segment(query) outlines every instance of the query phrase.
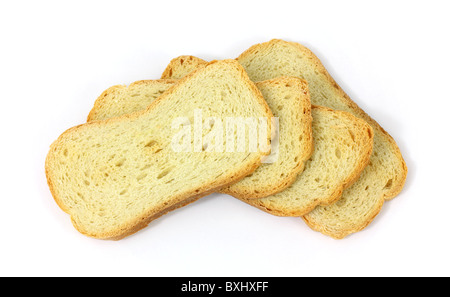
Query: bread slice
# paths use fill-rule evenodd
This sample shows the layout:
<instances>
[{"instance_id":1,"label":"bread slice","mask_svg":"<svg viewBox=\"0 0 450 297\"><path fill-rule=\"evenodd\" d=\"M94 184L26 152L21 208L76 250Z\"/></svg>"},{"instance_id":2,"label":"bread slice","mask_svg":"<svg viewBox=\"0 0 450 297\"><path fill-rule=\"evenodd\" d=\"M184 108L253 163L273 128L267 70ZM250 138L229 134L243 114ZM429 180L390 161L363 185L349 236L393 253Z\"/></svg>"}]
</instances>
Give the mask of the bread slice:
<instances>
[{"instance_id":1,"label":"bread slice","mask_svg":"<svg viewBox=\"0 0 450 297\"><path fill-rule=\"evenodd\" d=\"M346 112L333 110L318 106L313 106L312 111L313 120L312 125L314 144L314 152L311 157L306 163L305 169L288 188L281 192L261 199L240 199L245 202L276 216L302 216L310 212L318 205L329 205L337 201L341 196L343 190L355 182L368 163L372 152L373 142L373 130L366 122Z\"/></svg>"},{"instance_id":2,"label":"bread slice","mask_svg":"<svg viewBox=\"0 0 450 297\"><path fill-rule=\"evenodd\" d=\"M273 143L277 142L276 149L276 156L271 162L263 164L249 176L234 184L228 187L221 189L220 192L228 194L240 199L255 199L269 196L279 192L285 189L294 182L298 175L303 171L305 162L309 159L313 151L312 125L311 106L307 83L299 78L287 77L281 77L256 83L257 87L262 93L273 113L278 119L278 134L276 139Z\"/></svg>"},{"instance_id":3,"label":"bread slice","mask_svg":"<svg viewBox=\"0 0 450 297\"><path fill-rule=\"evenodd\" d=\"M288 77L282 77L255 84L262 93L278 122L280 129L278 134L273 137L277 144L276 155L272 155L273 159L271 162L265 162L251 175L228 187L221 189L220 192L229 194L238 198L255 199L272 195L284 189L293 183L299 173L303 170L305 161L310 157L313 151L311 106L307 84L304 80ZM110 118L115 116L138 111L143 109L156 99L156 95L166 90L167 86L175 84L175 80L161 80L157 81L141 81L132 84L128 87L122 86L114 86L105 91L96 101L87 120L92 120Z\"/></svg>"},{"instance_id":4,"label":"bread slice","mask_svg":"<svg viewBox=\"0 0 450 297\"><path fill-rule=\"evenodd\" d=\"M260 81L282 76L293 76L305 79L308 83L310 90L312 104L324 106L337 110L346 111L366 121L372 126L374 134L374 144L373 153L368 165L359 178L351 187L344 191L340 200L331 206L319 207L304 217L308 225L314 229L336 238L342 238L349 234L359 231L366 227L380 211L385 200L391 199L400 193L406 180L407 168L399 149L392 137L374 120L358 107L338 85L328 73L318 58L307 48L297 43L275 39L268 42L254 45L240 55L237 60L246 70L250 78L254 81Z\"/></svg>"},{"instance_id":5,"label":"bread slice","mask_svg":"<svg viewBox=\"0 0 450 297\"><path fill-rule=\"evenodd\" d=\"M102 121L93 121L67 130L52 144L46 159L46 175L51 192L58 205L69 214L76 229L87 236L104 239L120 239L145 227L149 222L170 211L194 201L225 186L236 182L252 172L259 166L263 157L268 155L268 151L260 150L252 152L247 145L243 151L223 152L205 150L195 151L195 141L184 142L189 150L177 152L173 135L186 128L188 132L193 132L188 120L194 115L194 134L195 130L195 111L202 110L202 119L220 121L230 116L267 118L267 134L263 139L264 145L270 146L270 120L273 116L260 92L250 80L241 66L234 60L212 61L186 76L142 111ZM180 139L188 138L190 134L185 132ZM236 141L236 133L231 138Z\"/></svg>"},{"instance_id":6,"label":"bread slice","mask_svg":"<svg viewBox=\"0 0 450 297\"><path fill-rule=\"evenodd\" d=\"M103 120L143 110L151 103L177 82L176 80L162 79L158 80L143 80L132 83L128 86L120 85L113 86L104 91L97 99L88 116L87 121L99 120ZM126 98L126 104L122 101Z\"/></svg>"},{"instance_id":7,"label":"bread slice","mask_svg":"<svg viewBox=\"0 0 450 297\"><path fill-rule=\"evenodd\" d=\"M182 78L192 71L196 69L200 66L207 64L207 61L201 59L194 56L187 55L183 55L176 58L172 59L164 71L161 77L163 79L180 79Z\"/></svg>"}]
</instances>

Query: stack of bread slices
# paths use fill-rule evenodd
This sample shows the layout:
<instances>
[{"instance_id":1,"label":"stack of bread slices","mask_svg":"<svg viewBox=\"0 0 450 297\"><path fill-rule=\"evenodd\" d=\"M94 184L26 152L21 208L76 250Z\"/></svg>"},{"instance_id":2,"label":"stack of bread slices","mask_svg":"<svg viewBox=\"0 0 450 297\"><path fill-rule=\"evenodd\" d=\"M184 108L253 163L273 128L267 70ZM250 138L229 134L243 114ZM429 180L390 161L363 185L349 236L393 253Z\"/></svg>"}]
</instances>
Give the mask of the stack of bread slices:
<instances>
[{"instance_id":1,"label":"stack of bread slices","mask_svg":"<svg viewBox=\"0 0 450 297\"><path fill-rule=\"evenodd\" d=\"M128 86L116 85L104 91L95 102L85 123L64 132L50 147L45 166L48 184L55 201L71 218L73 224L79 232L94 238L118 240L138 231L163 214L193 202L214 192L227 194L272 215L302 218L312 229L337 239L364 229L380 211L384 202L397 196L405 183L407 168L395 140L373 119L354 103L332 78L319 60L310 50L298 43L276 39L250 47L235 59L216 60L209 62L193 56L180 56L171 61L159 79L138 81Z\"/></svg>"}]
</instances>

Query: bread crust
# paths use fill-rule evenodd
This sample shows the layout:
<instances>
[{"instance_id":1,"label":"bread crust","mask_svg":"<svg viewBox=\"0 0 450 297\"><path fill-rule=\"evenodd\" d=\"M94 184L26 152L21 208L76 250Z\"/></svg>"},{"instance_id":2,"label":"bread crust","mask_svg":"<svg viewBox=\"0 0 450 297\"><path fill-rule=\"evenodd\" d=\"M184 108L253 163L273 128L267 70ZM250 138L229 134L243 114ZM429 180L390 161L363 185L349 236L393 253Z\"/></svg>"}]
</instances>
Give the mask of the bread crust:
<instances>
[{"instance_id":1,"label":"bread crust","mask_svg":"<svg viewBox=\"0 0 450 297\"><path fill-rule=\"evenodd\" d=\"M188 64L190 69L194 69L200 66L208 64L208 62L195 56L187 55L183 55L175 58L171 60L161 75L161 79L178 79L183 77L190 72L185 70L181 69L183 64Z\"/></svg>"}]
</instances>

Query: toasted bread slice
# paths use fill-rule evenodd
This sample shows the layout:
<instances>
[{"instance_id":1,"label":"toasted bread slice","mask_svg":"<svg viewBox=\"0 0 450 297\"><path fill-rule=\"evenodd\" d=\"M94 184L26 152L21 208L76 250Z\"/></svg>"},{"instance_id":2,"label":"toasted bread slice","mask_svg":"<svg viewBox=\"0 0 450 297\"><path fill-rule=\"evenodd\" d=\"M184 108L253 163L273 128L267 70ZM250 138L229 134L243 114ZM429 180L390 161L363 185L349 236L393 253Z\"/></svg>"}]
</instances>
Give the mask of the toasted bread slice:
<instances>
[{"instance_id":1,"label":"toasted bread slice","mask_svg":"<svg viewBox=\"0 0 450 297\"><path fill-rule=\"evenodd\" d=\"M346 111L366 121L372 126L374 134L374 144L373 153L368 165L359 178L351 187L344 191L340 200L331 206L319 207L304 217L308 225L314 229L336 238L342 238L349 234L359 231L366 227L380 211L385 200L391 199L400 193L406 180L407 168L399 149L392 137L373 119L353 102L328 73L318 58L307 48L297 43L275 39L268 42L254 45L240 55L237 60L246 70L250 78L254 81L260 81L282 76L293 76L305 79L308 83L310 90L312 104L324 106L337 110Z\"/></svg>"},{"instance_id":2,"label":"toasted bread slice","mask_svg":"<svg viewBox=\"0 0 450 297\"><path fill-rule=\"evenodd\" d=\"M274 151L275 158L271 162L263 164L249 176L234 184L220 190L220 192L225 193L237 198L246 199L254 199L266 197L279 192L285 189L294 182L299 174L303 171L305 162L309 159L313 151L313 147L311 105L307 83L299 78L287 77L282 77L256 83L257 86L262 93L273 113L278 119L278 135L274 140L277 144Z\"/></svg>"},{"instance_id":3,"label":"toasted bread slice","mask_svg":"<svg viewBox=\"0 0 450 297\"><path fill-rule=\"evenodd\" d=\"M67 130L53 143L47 156L45 169L48 183L53 196L58 205L69 214L76 229L87 236L104 239L120 239L138 231L163 214L192 202L223 187L236 182L252 172L261 164L261 159L270 153L263 150L251 151L247 145L243 151L221 152L195 149L195 141L186 141L184 148L191 149L180 151L174 149L174 133L174 121L182 120L181 130L187 128L188 133L182 135L181 139L190 137L191 127L186 123L193 115L195 120L195 110L201 110L204 118L220 121L229 116L267 118L267 135L263 140L268 147L270 141L270 120L273 116L261 93L249 79L242 67L234 59L210 62L191 73L169 89L142 111L102 121L93 121Z\"/></svg>"},{"instance_id":4,"label":"toasted bread slice","mask_svg":"<svg viewBox=\"0 0 450 297\"><path fill-rule=\"evenodd\" d=\"M333 110L323 107L313 106L312 111L313 120L312 124L314 144L314 152L311 157L306 163L305 169L288 188L281 192L261 199L240 199L251 205L277 216L303 216L310 212L318 205L329 205L337 201L341 196L343 190L355 182L369 161L372 152L373 142L373 130L366 122L346 112Z\"/></svg>"},{"instance_id":5,"label":"toasted bread slice","mask_svg":"<svg viewBox=\"0 0 450 297\"><path fill-rule=\"evenodd\" d=\"M177 82L176 80L164 79L158 80L143 80L132 83L128 86L120 85L113 86L104 91L97 99L87 118L88 122L95 120L103 120L143 110L167 90ZM126 98L126 104L123 103L123 98Z\"/></svg>"},{"instance_id":6,"label":"toasted bread slice","mask_svg":"<svg viewBox=\"0 0 450 297\"><path fill-rule=\"evenodd\" d=\"M196 69L200 66L207 64L208 62L204 60L194 56L187 55L183 55L176 58L172 59L164 71L161 77L163 79L181 79L189 73Z\"/></svg>"},{"instance_id":7,"label":"toasted bread slice","mask_svg":"<svg viewBox=\"0 0 450 297\"><path fill-rule=\"evenodd\" d=\"M296 78L282 77L276 79L260 82L256 84L266 100L275 117L278 117L279 133L273 137L277 143L276 154L271 162L266 162L249 176L230 186L224 188L219 191L238 198L253 199L269 196L281 191L293 183L299 173L303 170L305 161L309 159L313 151L311 107L307 85L306 81ZM128 87L122 86L114 86L105 91L97 100L89 116L90 120L109 118L119 115L138 111L143 109L156 99L156 95L166 90L168 86L175 84L174 80L160 81L142 81L132 84Z\"/></svg>"}]
</instances>

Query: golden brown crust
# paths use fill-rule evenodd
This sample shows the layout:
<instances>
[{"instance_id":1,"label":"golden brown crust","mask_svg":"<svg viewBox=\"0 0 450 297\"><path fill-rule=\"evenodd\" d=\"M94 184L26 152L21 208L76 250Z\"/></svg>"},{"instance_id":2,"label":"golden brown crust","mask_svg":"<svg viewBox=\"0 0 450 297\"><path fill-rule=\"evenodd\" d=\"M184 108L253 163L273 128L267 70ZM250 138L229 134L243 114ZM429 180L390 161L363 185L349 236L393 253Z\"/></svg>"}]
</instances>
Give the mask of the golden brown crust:
<instances>
[{"instance_id":1,"label":"golden brown crust","mask_svg":"<svg viewBox=\"0 0 450 297\"><path fill-rule=\"evenodd\" d=\"M101 121L92 121L66 130L51 146L45 162L45 171L50 191L55 201L62 210L71 215L71 219L74 226L79 232L88 236L101 239L119 239L136 232L146 226L153 220L170 211L192 202L229 184L236 182L252 172L260 165L261 158L270 153L259 152L255 159L232 173L220 177L205 185L201 188L193 189L186 194L171 197L171 203L162 205L157 209L149 210L145 215L125 224L118 229L110 232L100 233L90 233L85 230L77 223L70 211L64 204L62 198L58 196L58 191L56 191L55 181L51 171L54 163L52 151L56 151L60 143L63 142L65 137L71 133L78 133L84 129L88 129L92 126L103 126L140 117L140 116L149 112L174 92L184 81L188 80L204 69L216 63L225 63L237 68L243 81L253 92L257 101L263 108L267 118L272 118L273 116L267 104L262 95L253 82L251 82L242 66L233 60L223 60L221 61L213 61L200 67L179 81L179 84L175 84L154 101L145 109L141 111ZM270 132L267 141L270 142Z\"/></svg>"},{"instance_id":2,"label":"golden brown crust","mask_svg":"<svg viewBox=\"0 0 450 297\"><path fill-rule=\"evenodd\" d=\"M182 73L182 75L178 74L179 70L185 62L191 66L188 68L195 68L202 65L206 65L208 62L204 60L194 56L188 55L182 55L171 60L162 74L161 79L170 79L174 78L178 79L188 73Z\"/></svg>"}]
</instances>

